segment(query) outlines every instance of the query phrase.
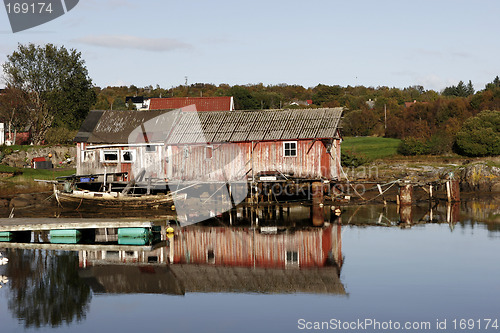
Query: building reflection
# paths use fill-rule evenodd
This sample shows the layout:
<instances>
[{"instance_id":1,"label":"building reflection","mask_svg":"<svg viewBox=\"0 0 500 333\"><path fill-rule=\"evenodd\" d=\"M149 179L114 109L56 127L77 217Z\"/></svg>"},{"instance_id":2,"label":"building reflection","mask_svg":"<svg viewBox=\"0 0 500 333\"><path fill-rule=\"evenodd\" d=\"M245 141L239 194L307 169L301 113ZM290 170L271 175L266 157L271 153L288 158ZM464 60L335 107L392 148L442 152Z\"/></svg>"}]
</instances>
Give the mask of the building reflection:
<instances>
[{"instance_id":1,"label":"building reflection","mask_svg":"<svg viewBox=\"0 0 500 333\"><path fill-rule=\"evenodd\" d=\"M345 290L339 278L342 261L340 224L331 224L320 228L308 228L297 230L278 227L266 227L192 226L177 229L175 233L164 245L147 247L117 246L112 249L106 248L78 251L79 259L79 276L91 286L94 292L119 294L126 293L156 293L181 295L191 292L291 293L345 294Z\"/></svg>"}]
</instances>

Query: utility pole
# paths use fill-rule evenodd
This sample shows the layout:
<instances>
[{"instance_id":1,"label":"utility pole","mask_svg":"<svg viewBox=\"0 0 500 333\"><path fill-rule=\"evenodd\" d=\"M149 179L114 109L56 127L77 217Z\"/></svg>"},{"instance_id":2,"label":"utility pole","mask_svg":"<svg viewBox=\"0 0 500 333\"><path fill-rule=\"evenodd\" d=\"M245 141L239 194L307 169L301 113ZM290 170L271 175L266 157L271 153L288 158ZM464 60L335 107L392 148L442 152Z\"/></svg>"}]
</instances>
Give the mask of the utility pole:
<instances>
[{"instance_id":1,"label":"utility pole","mask_svg":"<svg viewBox=\"0 0 500 333\"><path fill-rule=\"evenodd\" d=\"M385 123L384 127L386 131L387 128L387 111L386 104L384 104L384 120L385 118L384 125Z\"/></svg>"}]
</instances>

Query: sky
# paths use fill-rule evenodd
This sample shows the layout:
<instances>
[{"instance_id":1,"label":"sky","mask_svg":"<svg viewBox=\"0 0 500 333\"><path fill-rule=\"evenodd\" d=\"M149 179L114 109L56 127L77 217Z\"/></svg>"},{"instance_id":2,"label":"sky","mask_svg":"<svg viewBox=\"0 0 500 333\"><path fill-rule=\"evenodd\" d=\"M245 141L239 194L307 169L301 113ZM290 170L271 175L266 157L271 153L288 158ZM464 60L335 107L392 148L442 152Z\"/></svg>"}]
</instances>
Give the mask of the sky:
<instances>
[{"instance_id":1,"label":"sky","mask_svg":"<svg viewBox=\"0 0 500 333\"><path fill-rule=\"evenodd\" d=\"M76 7L62 16L42 25L17 33L12 33L5 8L0 8L0 64L17 48L18 43L53 44L76 49L81 53L94 84L101 87L123 85L172 87L184 84L201 83L240 85L261 83L265 85L285 83L313 87L319 84L347 86L385 86L401 88L416 85L439 91L448 86L471 80L476 90L480 90L500 73L500 43L496 40L500 29L500 1L494 0L463 1L459 0L384 1L362 0L311 0L307 1L257 0L250 1L202 0L180 1L164 0L81 0Z\"/></svg>"}]
</instances>

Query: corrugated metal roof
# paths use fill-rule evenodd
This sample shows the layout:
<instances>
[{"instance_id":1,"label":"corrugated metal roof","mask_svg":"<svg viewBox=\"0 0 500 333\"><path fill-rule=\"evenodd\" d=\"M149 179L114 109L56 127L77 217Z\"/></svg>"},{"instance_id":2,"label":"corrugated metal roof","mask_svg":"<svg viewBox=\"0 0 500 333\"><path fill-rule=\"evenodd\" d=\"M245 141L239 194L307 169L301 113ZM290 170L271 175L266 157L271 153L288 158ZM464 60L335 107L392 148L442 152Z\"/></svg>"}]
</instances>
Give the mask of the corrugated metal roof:
<instances>
[{"instance_id":1,"label":"corrugated metal roof","mask_svg":"<svg viewBox=\"0 0 500 333\"><path fill-rule=\"evenodd\" d=\"M169 98L151 98L150 103L149 110L166 109L175 109L184 107L190 105L196 105L196 111L232 111L232 97L225 97L191 97Z\"/></svg>"},{"instance_id":2,"label":"corrugated metal roof","mask_svg":"<svg viewBox=\"0 0 500 333\"><path fill-rule=\"evenodd\" d=\"M243 111L224 111L202 112L161 110L145 111L91 111L75 138L76 142L101 143L130 143L131 138L134 142L161 142L166 141L167 144L187 144L205 142L211 143L228 142L261 141L308 139L333 138L337 137L337 131L343 108L332 108L330 109L273 110Z\"/></svg>"},{"instance_id":3,"label":"corrugated metal roof","mask_svg":"<svg viewBox=\"0 0 500 333\"><path fill-rule=\"evenodd\" d=\"M182 135L190 128L202 128L206 142L231 142L284 140L307 139L336 138L340 119L344 108L329 108L325 109L274 110L219 112L179 112L179 121L166 141L167 144L185 144L196 143L193 138Z\"/></svg>"}]
</instances>

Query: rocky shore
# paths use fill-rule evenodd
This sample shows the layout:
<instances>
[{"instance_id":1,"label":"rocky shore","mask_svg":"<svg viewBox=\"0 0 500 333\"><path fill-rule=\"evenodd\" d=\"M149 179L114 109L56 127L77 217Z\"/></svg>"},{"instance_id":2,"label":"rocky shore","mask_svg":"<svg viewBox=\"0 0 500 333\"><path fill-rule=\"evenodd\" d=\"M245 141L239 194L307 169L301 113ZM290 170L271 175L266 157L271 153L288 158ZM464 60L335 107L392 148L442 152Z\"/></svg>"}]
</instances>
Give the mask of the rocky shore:
<instances>
[{"instance_id":1,"label":"rocky shore","mask_svg":"<svg viewBox=\"0 0 500 333\"><path fill-rule=\"evenodd\" d=\"M438 161L420 160L411 159L407 160L400 159L388 161L379 160L367 165L356 168L343 168L350 181L365 181L388 182L399 179L422 183L426 183L451 178L459 180L461 191L466 192L495 193L500 193L500 157L486 159L468 160Z\"/></svg>"}]
</instances>

